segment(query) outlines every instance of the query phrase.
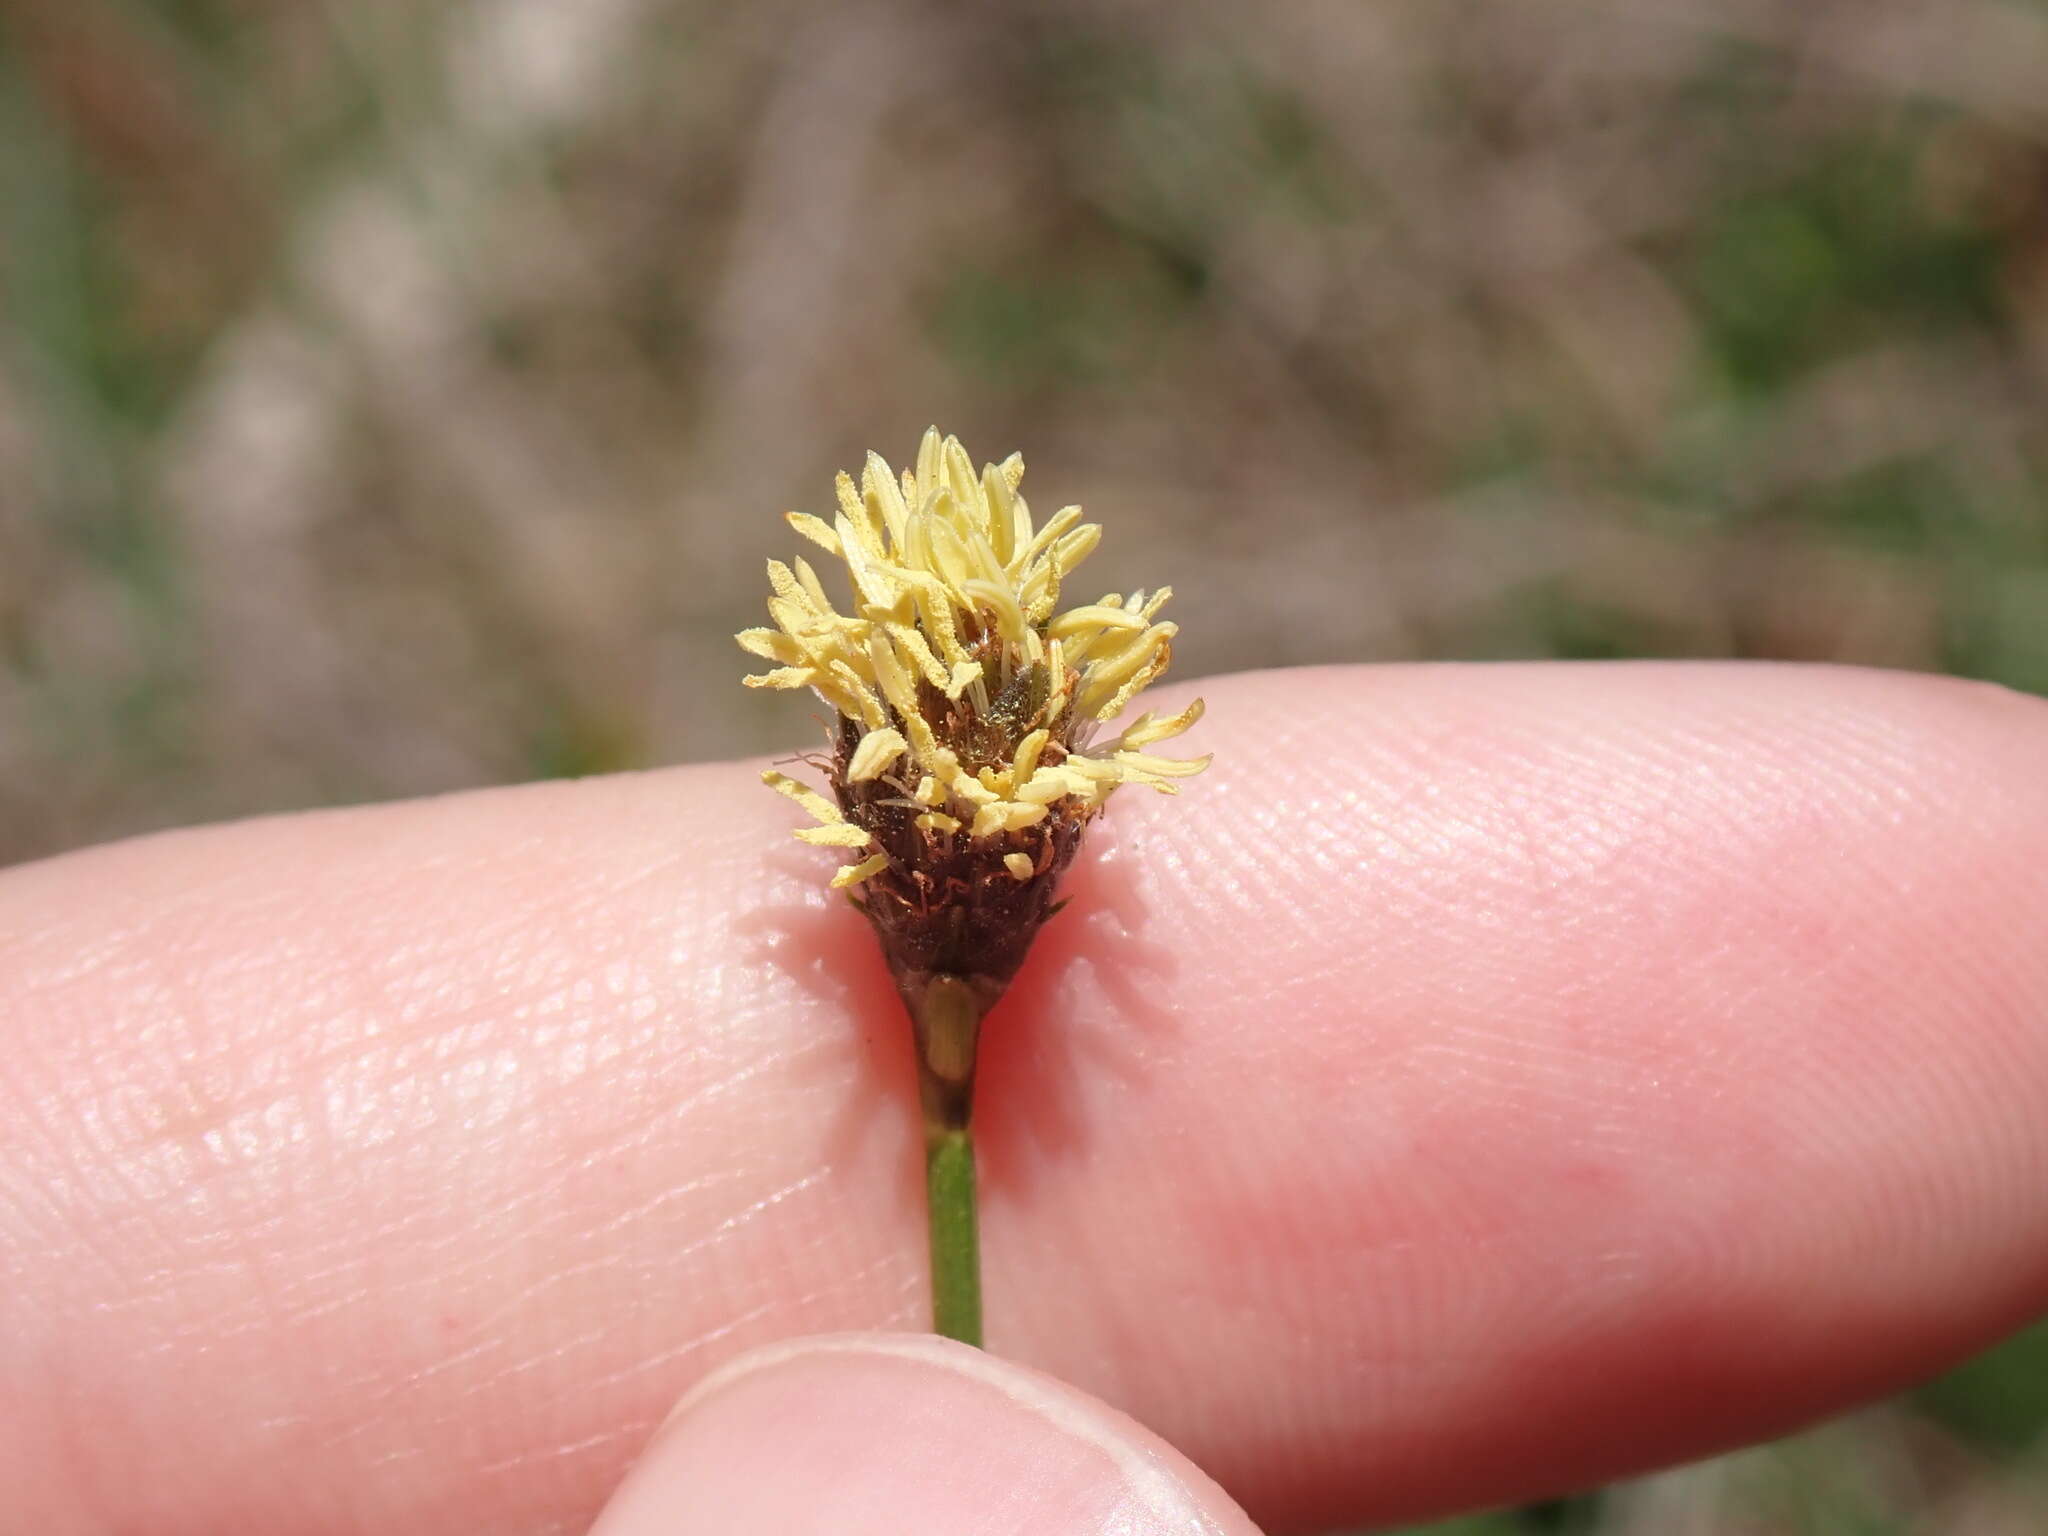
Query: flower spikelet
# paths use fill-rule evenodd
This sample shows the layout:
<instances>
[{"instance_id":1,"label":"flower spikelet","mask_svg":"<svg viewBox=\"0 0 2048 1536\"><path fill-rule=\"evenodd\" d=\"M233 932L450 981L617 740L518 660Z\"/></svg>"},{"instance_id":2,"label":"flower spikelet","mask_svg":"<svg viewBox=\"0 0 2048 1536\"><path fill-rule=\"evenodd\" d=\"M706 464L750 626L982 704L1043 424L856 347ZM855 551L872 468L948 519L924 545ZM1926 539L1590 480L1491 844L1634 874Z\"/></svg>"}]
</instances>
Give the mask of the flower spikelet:
<instances>
[{"instance_id":1,"label":"flower spikelet","mask_svg":"<svg viewBox=\"0 0 2048 1536\"><path fill-rule=\"evenodd\" d=\"M1168 794L1209 760L1162 757L1154 749L1200 719L1200 700L1166 719L1147 712L1111 733L1132 698L1167 669L1176 625L1157 618L1171 591L1116 593L1061 609L1062 590L1102 534L1071 505L1036 524L1021 493L1022 457L976 468L958 440L929 429L901 476L871 453L858 479L840 473L833 519L789 512L790 526L846 568L852 600L841 612L806 559L768 562L770 626L741 632L739 645L770 664L748 686L811 689L836 713L824 769L830 797L772 771L764 779L812 815L798 838L847 853L831 884L856 892L908 999L935 974L966 976L992 1001L1020 965L1086 826L1121 785L1136 782Z\"/></svg>"}]
</instances>

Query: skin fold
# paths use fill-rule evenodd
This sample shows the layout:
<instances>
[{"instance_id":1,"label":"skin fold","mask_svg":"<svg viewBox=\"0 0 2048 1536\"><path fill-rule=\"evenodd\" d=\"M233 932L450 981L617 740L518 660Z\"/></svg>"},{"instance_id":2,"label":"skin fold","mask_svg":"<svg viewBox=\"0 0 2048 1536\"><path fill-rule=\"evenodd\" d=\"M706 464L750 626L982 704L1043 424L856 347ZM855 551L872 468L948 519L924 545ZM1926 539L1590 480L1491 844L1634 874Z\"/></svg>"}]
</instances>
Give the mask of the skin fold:
<instances>
[{"instance_id":1,"label":"skin fold","mask_svg":"<svg viewBox=\"0 0 2048 1536\"><path fill-rule=\"evenodd\" d=\"M1210 715L1185 741L1217 762L1175 800L1126 789L1090 834L1056 918L987 1028L979 1091L989 1346L1123 1410L1190 1456L1271 1530L1405 1518L1558 1490L1777 1432L1934 1371L2028 1319L2048 1292L2048 706L1976 684L1817 667L1632 665L1313 669L1203 680ZM823 887L834 856L789 841L800 815L743 765L714 765L258 821L142 839L0 873L0 1469L19 1528L44 1533L582 1531L680 1393L746 1348L804 1332L919 1328L926 1309L914 1079L901 1012L861 917Z\"/></svg>"}]
</instances>

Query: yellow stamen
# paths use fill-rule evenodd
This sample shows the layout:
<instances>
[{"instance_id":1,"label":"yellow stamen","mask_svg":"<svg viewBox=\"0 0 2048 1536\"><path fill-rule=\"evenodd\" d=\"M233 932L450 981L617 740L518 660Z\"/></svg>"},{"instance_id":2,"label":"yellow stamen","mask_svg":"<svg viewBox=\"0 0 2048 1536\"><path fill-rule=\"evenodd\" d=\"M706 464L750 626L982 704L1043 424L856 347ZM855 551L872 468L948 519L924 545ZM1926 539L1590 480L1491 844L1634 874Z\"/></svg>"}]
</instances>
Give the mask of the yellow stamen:
<instances>
[{"instance_id":1,"label":"yellow stamen","mask_svg":"<svg viewBox=\"0 0 2048 1536\"><path fill-rule=\"evenodd\" d=\"M1098 746L1096 758L1072 754L1074 738L1113 718L1168 667L1176 626L1156 619L1171 589L1136 590L1058 611L1061 585L1096 549L1102 530L1069 505L1037 525L1020 490L1025 464L1017 454L976 471L962 445L932 429L902 474L870 453L857 474L836 476L834 515L785 514L795 533L845 564L855 601L841 613L807 562L768 562L770 627L745 630L738 643L773 666L746 679L755 688L810 688L861 731L841 788L900 773L922 811L916 822L929 833L952 833L972 811L969 837L985 840L1027 830L1059 804L1062 815L1087 817L1122 783L1142 783L1167 792L1208 760L1173 760L1144 750L1183 733L1201 718L1199 701L1162 720L1147 712ZM848 820L825 798L785 780L777 786L828 827ZM818 840L853 847L851 826Z\"/></svg>"},{"instance_id":2,"label":"yellow stamen","mask_svg":"<svg viewBox=\"0 0 2048 1536\"><path fill-rule=\"evenodd\" d=\"M883 854L877 854L857 864L840 867L829 881L830 886L835 889L842 889L867 879L887 868L890 860Z\"/></svg>"},{"instance_id":3,"label":"yellow stamen","mask_svg":"<svg viewBox=\"0 0 2048 1536\"><path fill-rule=\"evenodd\" d=\"M795 802L822 824L835 824L843 821L843 815L837 806L813 789L773 769L763 771L761 780L771 788Z\"/></svg>"},{"instance_id":4,"label":"yellow stamen","mask_svg":"<svg viewBox=\"0 0 2048 1536\"><path fill-rule=\"evenodd\" d=\"M798 840L817 846L831 846L851 848L867 847L872 841L871 834L859 826L844 822L833 825L801 828L794 835Z\"/></svg>"},{"instance_id":5,"label":"yellow stamen","mask_svg":"<svg viewBox=\"0 0 2048 1536\"><path fill-rule=\"evenodd\" d=\"M851 757L846 774L851 782L866 782L877 778L897 761L908 748L903 734L891 727L870 732L862 738Z\"/></svg>"}]
</instances>

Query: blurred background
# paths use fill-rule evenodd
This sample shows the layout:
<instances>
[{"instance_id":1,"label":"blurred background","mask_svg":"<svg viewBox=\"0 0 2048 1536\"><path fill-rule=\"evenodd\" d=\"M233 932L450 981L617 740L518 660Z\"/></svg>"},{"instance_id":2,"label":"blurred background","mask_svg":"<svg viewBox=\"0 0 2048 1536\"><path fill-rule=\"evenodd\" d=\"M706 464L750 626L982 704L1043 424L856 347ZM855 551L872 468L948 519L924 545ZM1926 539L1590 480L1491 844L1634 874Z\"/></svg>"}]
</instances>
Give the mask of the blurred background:
<instances>
[{"instance_id":1,"label":"blurred background","mask_svg":"<svg viewBox=\"0 0 2048 1536\"><path fill-rule=\"evenodd\" d=\"M1175 583L1179 674L1308 661L1631 655L1786 657L1953 671L2048 693L2048 14L2039 0L1382 0L1370 4L872 3L854 7L655 0L0 0L0 862L189 820L783 747L807 729L802 705L741 691L731 630L758 621L763 555L794 547L776 512L830 507L830 474L872 445L899 463L934 418L985 459L1024 449L1036 506L1081 500L1111 526L1091 586ZM2048 1529L2048 1334L2031 1334L1916 1395L1783 1445L1446 1532L2001 1533Z\"/></svg>"}]
</instances>

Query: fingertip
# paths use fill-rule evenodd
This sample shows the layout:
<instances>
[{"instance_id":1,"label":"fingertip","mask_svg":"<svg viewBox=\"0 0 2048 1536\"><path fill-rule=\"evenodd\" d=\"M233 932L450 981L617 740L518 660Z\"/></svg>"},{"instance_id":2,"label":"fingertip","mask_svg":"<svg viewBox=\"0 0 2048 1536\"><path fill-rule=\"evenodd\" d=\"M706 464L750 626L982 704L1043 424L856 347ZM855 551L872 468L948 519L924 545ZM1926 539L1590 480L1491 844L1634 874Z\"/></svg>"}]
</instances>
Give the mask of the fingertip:
<instances>
[{"instance_id":1,"label":"fingertip","mask_svg":"<svg viewBox=\"0 0 2048 1536\"><path fill-rule=\"evenodd\" d=\"M704 1381L681 1401L597 1522L592 1536L692 1536L699 1532L829 1532L836 1536L974 1536L1054 1530L1132 1536L1255 1536L1255 1529L1228 1496L1178 1452L1120 1413L1050 1378L948 1340L918 1335L840 1335L791 1341L741 1356Z\"/></svg>"}]
</instances>

